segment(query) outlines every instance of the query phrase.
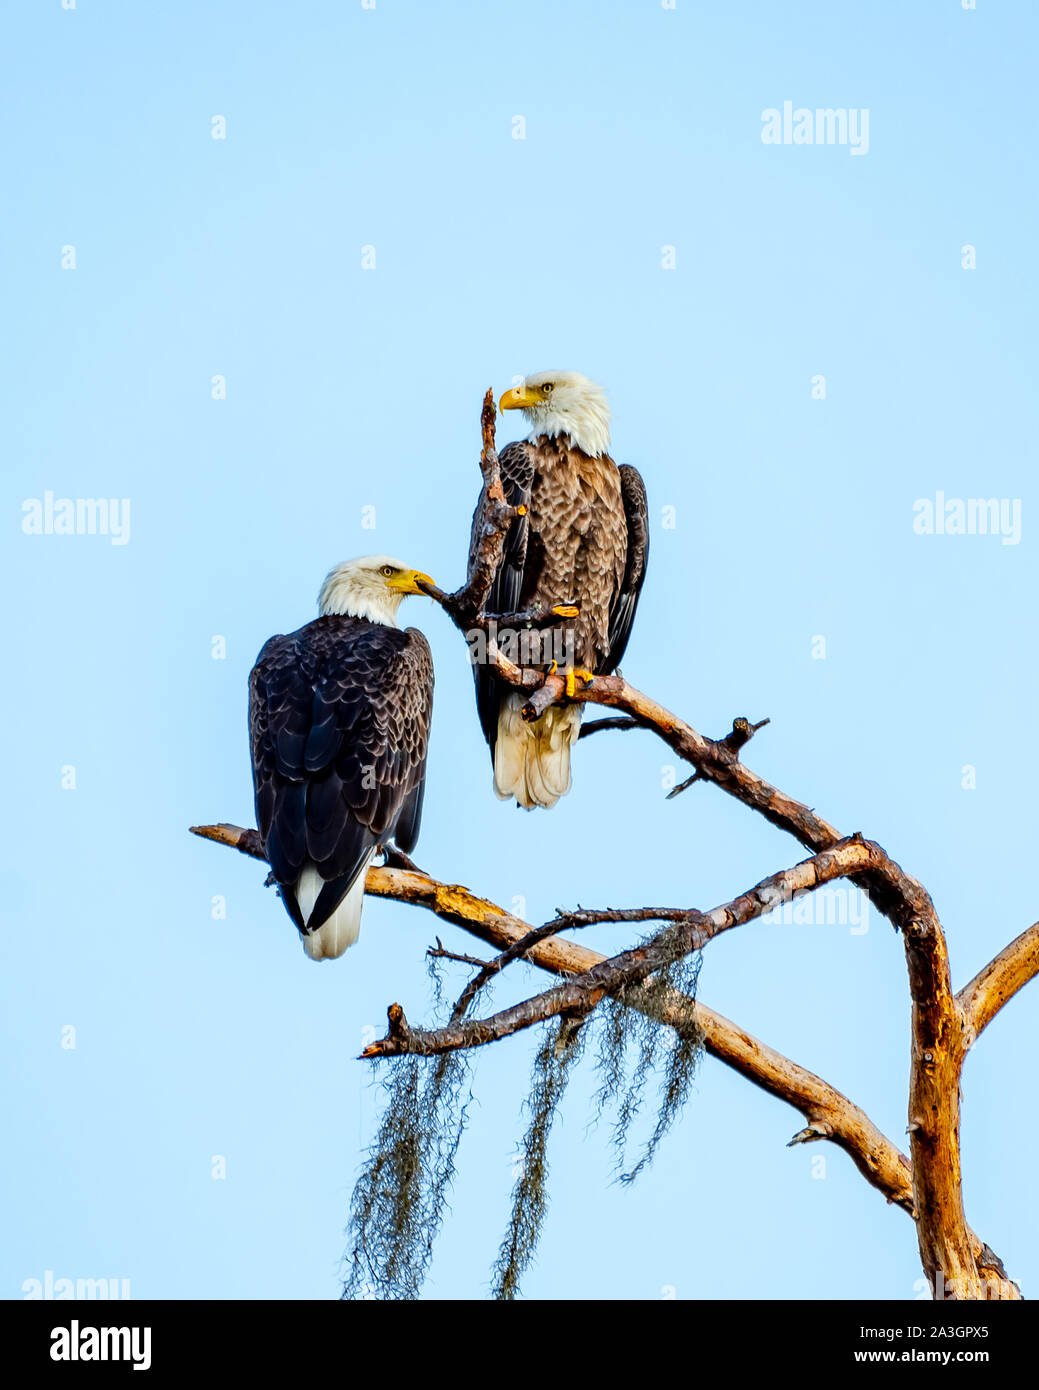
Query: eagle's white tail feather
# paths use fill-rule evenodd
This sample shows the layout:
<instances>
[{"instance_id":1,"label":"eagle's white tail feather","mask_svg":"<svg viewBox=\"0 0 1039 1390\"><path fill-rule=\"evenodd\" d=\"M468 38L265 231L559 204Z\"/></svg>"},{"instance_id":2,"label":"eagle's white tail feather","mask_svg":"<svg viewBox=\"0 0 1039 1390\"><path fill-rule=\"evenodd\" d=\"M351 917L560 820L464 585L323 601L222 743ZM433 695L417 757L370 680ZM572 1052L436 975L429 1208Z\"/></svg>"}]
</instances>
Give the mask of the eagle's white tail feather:
<instances>
[{"instance_id":1,"label":"eagle's white tail feather","mask_svg":"<svg viewBox=\"0 0 1039 1390\"><path fill-rule=\"evenodd\" d=\"M521 711L527 696L518 692L509 692L500 708L494 759L494 786L499 799L514 797L524 808L551 807L571 788L570 751L579 734L582 712L580 705L552 706L534 724L522 720Z\"/></svg>"},{"instance_id":2,"label":"eagle's white tail feather","mask_svg":"<svg viewBox=\"0 0 1039 1390\"><path fill-rule=\"evenodd\" d=\"M339 957L358 940L367 866L374 854L374 849L366 860L355 880L335 911L317 931L302 938L307 955L313 960L325 960ZM314 863L307 861L296 887L296 894L304 922L308 922L324 883Z\"/></svg>"}]
</instances>

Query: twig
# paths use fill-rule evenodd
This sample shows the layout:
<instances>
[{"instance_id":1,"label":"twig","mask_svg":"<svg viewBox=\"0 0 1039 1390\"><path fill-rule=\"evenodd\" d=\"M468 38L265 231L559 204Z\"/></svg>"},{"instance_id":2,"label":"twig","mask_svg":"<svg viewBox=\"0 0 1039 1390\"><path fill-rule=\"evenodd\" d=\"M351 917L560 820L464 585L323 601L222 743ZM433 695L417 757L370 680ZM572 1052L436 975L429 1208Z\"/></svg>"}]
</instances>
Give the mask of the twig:
<instances>
[{"instance_id":1,"label":"twig","mask_svg":"<svg viewBox=\"0 0 1039 1390\"><path fill-rule=\"evenodd\" d=\"M625 730L639 728L647 729L651 727L632 717L609 717L583 723L578 736L580 738L588 737L595 733L608 730Z\"/></svg>"},{"instance_id":2,"label":"twig","mask_svg":"<svg viewBox=\"0 0 1039 1390\"><path fill-rule=\"evenodd\" d=\"M479 506L481 515L478 543L471 556L465 583L452 594L446 594L435 586L422 586L439 603L463 632L472 627L484 610L502 555L505 537L509 526L514 519L525 512L525 508L510 506L505 500L495 442L495 405L493 391L489 389L485 394L481 411L481 427L482 443L480 462L483 484Z\"/></svg>"},{"instance_id":3,"label":"twig","mask_svg":"<svg viewBox=\"0 0 1039 1390\"><path fill-rule=\"evenodd\" d=\"M470 955L453 952L443 947L441 939L436 937L436 946L427 948L426 954L428 958L443 959L466 964L482 969L488 969L492 963Z\"/></svg>"},{"instance_id":4,"label":"twig","mask_svg":"<svg viewBox=\"0 0 1039 1390\"><path fill-rule=\"evenodd\" d=\"M212 824L188 827L191 833L206 839L238 849L242 853L266 862L266 857L259 832L254 829L246 829L227 823Z\"/></svg>"},{"instance_id":5,"label":"twig","mask_svg":"<svg viewBox=\"0 0 1039 1390\"><path fill-rule=\"evenodd\" d=\"M719 743L718 747L724 747L736 755L758 730L771 722L769 717L752 724L744 717L738 717L733 721L732 730ZM699 780L705 780L705 774L698 770L688 778L670 790L665 799L671 800Z\"/></svg>"},{"instance_id":6,"label":"twig","mask_svg":"<svg viewBox=\"0 0 1039 1390\"><path fill-rule=\"evenodd\" d=\"M511 945L492 961L484 963L481 973L470 981L454 1006L451 1017L452 1024L463 1017L472 1001L488 981L515 960L526 955L533 947L556 935L567 926L592 925L591 920L583 922L572 919L568 913L566 921L561 917L532 930ZM683 911L678 914L683 917L689 915Z\"/></svg>"}]
</instances>

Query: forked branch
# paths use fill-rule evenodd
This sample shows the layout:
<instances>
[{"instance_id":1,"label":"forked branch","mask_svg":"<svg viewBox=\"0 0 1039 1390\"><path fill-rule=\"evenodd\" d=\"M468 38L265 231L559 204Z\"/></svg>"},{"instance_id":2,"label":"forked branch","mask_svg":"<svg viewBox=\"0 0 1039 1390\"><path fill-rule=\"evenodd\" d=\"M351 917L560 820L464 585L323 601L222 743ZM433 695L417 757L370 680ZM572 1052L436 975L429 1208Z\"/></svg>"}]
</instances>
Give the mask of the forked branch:
<instances>
[{"instance_id":1,"label":"forked branch","mask_svg":"<svg viewBox=\"0 0 1039 1390\"><path fill-rule=\"evenodd\" d=\"M706 1005L670 991L662 1013L655 1004L652 1015L684 1032L693 1026L702 1033L706 1052L770 1095L799 1111L805 1123L790 1142L798 1144L824 1138L846 1152L866 1181L892 1203L914 1217L912 1162L877 1128L861 1108L822 1078L780 1053ZM374 867L367 870L366 893L422 907L503 953L530 936L533 927L461 885L442 883L419 871ZM584 975L608 959L599 953L554 933L526 950L523 957L535 966L566 979ZM196 834L262 859L255 832L225 824L191 827ZM1005 1291L991 1296L1018 1296L996 1256L973 1231L968 1234L975 1259ZM638 988L625 996L627 1006L640 1010ZM599 916L593 912L576 916Z\"/></svg>"}]
</instances>

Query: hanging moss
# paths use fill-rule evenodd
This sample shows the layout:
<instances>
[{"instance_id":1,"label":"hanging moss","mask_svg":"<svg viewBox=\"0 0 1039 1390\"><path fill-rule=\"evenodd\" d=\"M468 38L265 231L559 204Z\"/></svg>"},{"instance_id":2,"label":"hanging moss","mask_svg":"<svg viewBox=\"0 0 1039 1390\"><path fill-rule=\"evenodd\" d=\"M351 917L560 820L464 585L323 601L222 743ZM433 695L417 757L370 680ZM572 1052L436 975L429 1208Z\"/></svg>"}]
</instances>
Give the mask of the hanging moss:
<instances>
[{"instance_id":1,"label":"hanging moss","mask_svg":"<svg viewBox=\"0 0 1039 1390\"><path fill-rule=\"evenodd\" d=\"M640 985L628 987L602 1003L588 1026L565 1019L547 1028L534 1059L530 1093L524 1105L529 1117L508 1227L492 1271L492 1293L496 1299L513 1300L537 1249L548 1205L548 1138L569 1078L582 1052L586 1032L599 1028L597 1115L615 1109L611 1138L621 1182L632 1182L650 1164L686 1100L703 1048L703 1036L692 1021L676 1024L668 1016L676 991L693 999L700 967L700 954L684 955L685 937L679 925L665 928L654 940L672 948L662 968ZM406 1057L393 1060L382 1084L385 1098L380 1124L353 1193L348 1231L350 1269L342 1297L417 1298L431 1263L434 1240L441 1226L470 1102L470 1053L459 1049L433 1058ZM655 1125L636 1163L625 1169L629 1134L657 1073L660 1083ZM440 1002L440 974L431 961L435 989Z\"/></svg>"},{"instance_id":2,"label":"hanging moss","mask_svg":"<svg viewBox=\"0 0 1039 1390\"><path fill-rule=\"evenodd\" d=\"M383 1083L385 1098L380 1127L354 1189L348 1230L350 1269L341 1297L349 1299L367 1296L390 1299L416 1299L429 1268L434 1241L441 1224L471 1097L467 1089L468 1065L463 1053L453 1052L434 1058L405 1057L394 1060Z\"/></svg>"},{"instance_id":3,"label":"hanging moss","mask_svg":"<svg viewBox=\"0 0 1039 1390\"><path fill-rule=\"evenodd\" d=\"M675 991L694 999L701 961L700 953L684 954L684 937L678 926L665 929L656 940L673 948L673 955L662 968L640 985L628 987L601 1006L597 1065L601 1083L596 1096L596 1118L612 1107L616 1108L611 1140L621 1181L632 1182L653 1160L660 1143L672 1125L688 1095L703 1048L703 1036L691 1019L687 1024L664 1022ZM656 1122L644 1149L633 1167L625 1171L629 1132L647 1096L649 1079L655 1071L662 1071ZM630 1050L636 1052L634 1065L629 1067Z\"/></svg>"},{"instance_id":4,"label":"hanging moss","mask_svg":"<svg viewBox=\"0 0 1039 1390\"><path fill-rule=\"evenodd\" d=\"M492 1297L501 1300L514 1300L519 1289L519 1281L533 1257L540 1237L548 1202L547 1183L547 1142L557 1110L565 1091L569 1075L582 1050L583 1032L564 1019L558 1028L546 1027L543 1040L534 1059L531 1090L525 1106L531 1116L522 1146L521 1166L513 1191L510 1221L492 1272Z\"/></svg>"}]
</instances>

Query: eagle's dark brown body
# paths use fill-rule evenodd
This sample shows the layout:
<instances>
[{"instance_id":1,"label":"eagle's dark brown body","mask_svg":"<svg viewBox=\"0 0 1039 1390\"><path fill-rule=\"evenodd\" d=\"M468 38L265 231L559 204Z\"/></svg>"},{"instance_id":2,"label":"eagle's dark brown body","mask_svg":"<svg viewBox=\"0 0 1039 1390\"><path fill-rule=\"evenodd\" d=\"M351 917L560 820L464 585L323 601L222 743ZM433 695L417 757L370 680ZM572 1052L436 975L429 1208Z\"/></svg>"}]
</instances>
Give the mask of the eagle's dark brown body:
<instances>
[{"instance_id":1,"label":"eagle's dark brown body","mask_svg":"<svg viewBox=\"0 0 1039 1390\"><path fill-rule=\"evenodd\" d=\"M610 613L624 578L628 548L628 527L622 498L619 469L609 456L591 457L571 445L566 436L522 444L532 469L525 562L517 607L523 610L537 601L547 606L574 598L580 603L580 615L569 624L573 632L574 664L598 673L610 656Z\"/></svg>"},{"instance_id":2,"label":"eagle's dark brown body","mask_svg":"<svg viewBox=\"0 0 1039 1390\"><path fill-rule=\"evenodd\" d=\"M420 824L433 693L432 657L427 641L418 629L401 630L358 617L327 615L289 634L272 637L263 648L250 675L249 719L257 824L287 911L310 945L352 890L376 850L391 840L406 853L414 847ZM301 901L301 886L309 876L317 895L310 916Z\"/></svg>"},{"instance_id":3,"label":"eagle's dark brown body","mask_svg":"<svg viewBox=\"0 0 1039 1390\"><path fill-rule=\"evenodd\" d=\"M598 675L615 671L626 647L645 572L648 553L648 516L645 489L638 471L627 465L619 468L608 455L591 456L576 446L568 435L545 436L509 444L499 455L503 483L509 503L526 505L528 513L512 522L487 607L497 613L518 612L536 603L548 606L574 601L580 615L563 625L572 631L570 664ZM478 711L495 767L495 787L500 797L515 796L521 806L551 806L569 786L569 749L579 730L580 708L575 706L550 709L535 726L524 727L517 713L524 700L506 690L486 667L475 667ZM480 511L477 507L472 544L477 544Z\"/></svg>"}]
</instances>

